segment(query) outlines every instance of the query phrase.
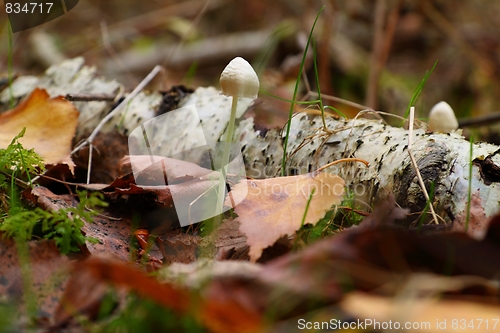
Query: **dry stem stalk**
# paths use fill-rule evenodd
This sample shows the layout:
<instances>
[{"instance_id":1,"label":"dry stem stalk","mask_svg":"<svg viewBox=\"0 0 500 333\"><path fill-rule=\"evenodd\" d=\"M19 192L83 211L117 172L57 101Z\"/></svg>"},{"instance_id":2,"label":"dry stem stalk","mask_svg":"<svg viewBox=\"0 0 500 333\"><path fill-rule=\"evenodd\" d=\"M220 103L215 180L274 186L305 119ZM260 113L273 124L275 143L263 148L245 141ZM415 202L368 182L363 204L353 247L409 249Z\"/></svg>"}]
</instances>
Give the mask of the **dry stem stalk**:
<instances>
[{"instance_id":1,"label":"dry stem stalk","mask_svg":"<svg viewBox=\"0 0 500 333\"><path fill-rule=\"evenodd\" d=\"M429 196L417 164L414 157L412 152L413 140L414 113L414 109L413 105L410 109L409 133L408 140L408 153L409 155L418 180L428 204L435 223L439 224L436 213L435 214L434 208Z\"/></svg>"}]
</instances>

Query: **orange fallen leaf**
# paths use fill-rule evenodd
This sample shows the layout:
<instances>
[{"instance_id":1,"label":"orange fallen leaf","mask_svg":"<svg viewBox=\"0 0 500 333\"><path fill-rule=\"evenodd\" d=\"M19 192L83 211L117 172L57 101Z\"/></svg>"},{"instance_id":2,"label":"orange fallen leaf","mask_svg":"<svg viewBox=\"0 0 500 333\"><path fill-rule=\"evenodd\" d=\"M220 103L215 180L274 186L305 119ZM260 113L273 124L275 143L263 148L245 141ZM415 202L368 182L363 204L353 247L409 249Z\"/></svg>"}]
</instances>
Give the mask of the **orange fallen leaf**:
<instances>
[{"instance_id":1,"label":"orange fallen leaf","mask_svg":"<svg viewBox=\"0 0 500 333\"><path fill-rule=\"evenodd\" d=\"M219 285L215 284L206 295L180 287L169 282L162 283L129 265L109 259L93 256L83 262L75 264L73 274L67 283L65 291L54 317L54 323L51 328L54 331L67 324L72 317L79 313L88 313L90 309L98 307L107 290L106 285L125 288L154 301L166 308L172 310L181 315L189 316L198 321L211 332L219 333L240 332L264 332L264 322L259 311L246 307L236 296L222 293Z\"/></svg>"},{"instance_id":2,"label":"orange fallen leaf","mask_svg":"<svg viewBox=\"0 0 500 333\"><path fill-rule=\"evenodd\" d=\"M291 235L300 229L309 198L312 197L305 217L304 224L316 224L333 205L340 204L344 191L344 181L339 176L324 172L319 173L315 172L303 175L259 180L247 180L234 186L226 201L226 205L231 206L231 202L242 202L234 208L239 217L240 229L247 237L247 243L250 247L249 255L252 261L259 259L263 250L284 235Z\"/></svg>"},{"instance_id":3,"label":"orange fallen leaf","mask_svg":"<svg viewBox=\"0 0 500 333\"><path fill-rule=\"evenodd\" d=\"M74 167L70 155L72 139L75 134L79 113L72 103L66 101L61 97L51 98L46 91L36 88L27 99L22 102L15 108L0 115L0 148L6 148L11 142L13 138L21 132L24 127L26 127L26 134L19 140L26 149L34 149L37 153L43 157L46 164L67 164L72 172Z\"/></svg>"}]
</instances>

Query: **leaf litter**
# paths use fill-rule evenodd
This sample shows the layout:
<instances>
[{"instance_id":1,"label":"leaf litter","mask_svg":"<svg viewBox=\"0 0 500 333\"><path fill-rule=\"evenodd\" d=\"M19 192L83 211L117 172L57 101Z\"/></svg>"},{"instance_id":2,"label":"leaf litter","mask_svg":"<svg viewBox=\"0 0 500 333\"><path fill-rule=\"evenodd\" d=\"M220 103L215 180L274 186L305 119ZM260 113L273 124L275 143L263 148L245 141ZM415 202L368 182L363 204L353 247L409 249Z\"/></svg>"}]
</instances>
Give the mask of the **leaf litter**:
<instances>
[{"instance_id":1,"label":"leaf litter","mask_svg":"<svg viewBox=\"0 0 500 333\"><path fill-rule=\"evenodd\" d=\"M421 291L410 298L406 296L400 301L411 301L408 306L429 309L433 308L451 318L452 313L446 310L446 304L453 302L455 310L472 309L474 314L484 308L488 319L498 308L499 286L493 280L499 269L498 265L489 266L485 263L466 263L478 253L487 253L494 258L500 255L498 242L499 216L492 222L486 238L482 241L477 241L462 233L441 233L426 235L406 230L391 223L406 213L389 202L377 209L371 216L371 223L347 229L337 236L324 239L297 253L290 253L264 265L250 263L248 268L232 268L222 262L198 261L189 265L176 264L159 270L159 276L166 274L170 277L162 282L149 277L125 264L109 259L102 259L96 256L80 264L68 286L63 300L76 305L85 304L85 295L79 295L71 291L89 287L87 274L93 275L92 286L107 283L133 291L158 302L167 308L177 312L189 313L206 327L216 332L253 331L273 331L295 316L310 316L320 311L326 311L325 306L337 306L329 309L337 314L342 308L344 321L352 315L358 318L395 318L388 309L402 293L402 288L413 281ZM205 282L194 287L182 277L187 275L190 280L198 276ZM451 258L456 259L462 257L457 266L449 270ZM364 299L371 303L370 307L354 306ZM58 326L71 317L64 316L55 322ZM273 312L273 322L264 321L269 312ZM448 253L444 253L438 244L447 244ZM190 285L195 294L194 298L186 293ZM425 313L411 318L424 319L428 317ZM430 302L428 297L440 297L439 301ZM372 297L359 292L372 293ZM464 256L472 250L472 256Z\"/></svg>"}]
</instances>

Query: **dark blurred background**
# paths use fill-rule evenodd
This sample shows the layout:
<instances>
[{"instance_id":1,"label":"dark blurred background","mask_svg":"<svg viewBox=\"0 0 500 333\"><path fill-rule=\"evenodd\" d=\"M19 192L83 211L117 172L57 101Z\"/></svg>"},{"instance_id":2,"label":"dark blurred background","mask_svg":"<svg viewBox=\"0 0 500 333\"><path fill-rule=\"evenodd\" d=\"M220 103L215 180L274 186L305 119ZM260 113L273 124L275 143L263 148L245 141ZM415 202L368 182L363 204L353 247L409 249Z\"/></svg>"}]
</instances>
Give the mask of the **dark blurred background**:
<instances>
[{"instance_id":1,"label":"dark blurred background","mask_svg":"<svg viewBox=\"0 0 500 333\"><path fill-rule=\"evenodd\" d=\"M18 75L39 73L65 58L83 56L88 64L95 65L99 74L116 79L131 89L158 63L167 69L151 88L168 89L171 85L184 84L193 87L218 84L219 74L230 59L242 55L254 65L261 79L261 88L275 95L291 98L307 37L317 13L325 5L314 32L321 92L357 103L359 107L325 99L325 104L333 105L351 118L364 106L400 115L404 114L415 88L438 59L438 64L426 83L422 95L416 105L418 117L424 118L435 103L445 99L454 109L459 118L479 117L498 111L497 100L500 90L498 78L500 62L500 2L483 0L452 1L426 0L351 0L347 1L293 0L209 0L176 1L172 0L81 0L73 10L59 18L32 29L13 34L10 48L6 14L1 17L0 51L2 56L1 71L5 77L9 69L7 59L10 50L13 54L12 71ZM289 107L276 99L264 96L254 113L259 121L270 125L284 125ZM311 51L306 60L307 82L302 82L300 96L316 90ZM472 130L484 139L497 142L494 122Z\"/></svg>"}]
</instances>

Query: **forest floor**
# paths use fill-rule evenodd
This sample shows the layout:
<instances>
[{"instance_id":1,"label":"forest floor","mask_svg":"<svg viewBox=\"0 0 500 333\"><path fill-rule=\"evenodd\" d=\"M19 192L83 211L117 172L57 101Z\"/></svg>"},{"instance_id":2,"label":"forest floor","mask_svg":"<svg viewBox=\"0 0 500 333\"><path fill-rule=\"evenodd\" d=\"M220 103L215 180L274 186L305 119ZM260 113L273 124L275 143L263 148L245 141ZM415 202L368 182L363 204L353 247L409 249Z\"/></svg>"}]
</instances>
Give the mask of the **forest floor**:
<instances>
[{"instance_id":1,"label":"forest floor","mask_svg":"<svg viewBox=\"0 0 500 333\"><path fill-rule=\"evenodd\" d=\"M105 1L83 1L61 17L31 29L11 34L5 21L0 49L4 59L0 108L0 332L151 332L172 330L186 332L284 332L347 329L368 332L395 330L414 332L492 332L500 330L500 218L498 206L498 137L496 97L500 94L497 22L499 4L485 1L466 1L459 4L436 1L414 2L402 0L306 1ZM230 60L239 56L248 60L260 82L257 98L239 98L234 137L225 145L233 98L220 94L219 76ZM425 125L430 108L443 99L454 108L461 131L432 135ZM415 107L415 132L408 132L410 105ZM219 164L227 157L231 162L224 172ZM412 148L418 162L411 163Z\"/></svg>"}]
</instances>

